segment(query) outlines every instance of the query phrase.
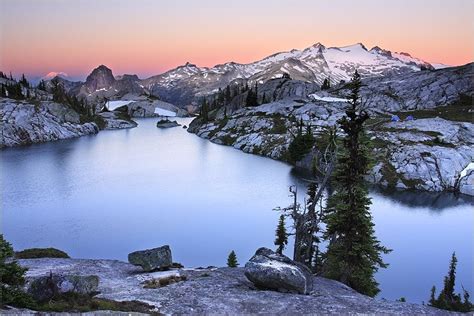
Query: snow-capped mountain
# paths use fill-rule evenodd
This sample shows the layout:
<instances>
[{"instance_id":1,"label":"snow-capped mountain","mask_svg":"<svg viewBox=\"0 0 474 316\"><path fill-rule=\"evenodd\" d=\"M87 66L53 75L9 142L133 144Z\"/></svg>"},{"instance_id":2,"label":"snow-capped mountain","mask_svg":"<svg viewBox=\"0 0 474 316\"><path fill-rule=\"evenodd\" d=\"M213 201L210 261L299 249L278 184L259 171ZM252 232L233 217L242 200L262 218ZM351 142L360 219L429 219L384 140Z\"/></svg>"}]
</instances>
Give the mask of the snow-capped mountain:
<instances>
[{"instance_id":1,"label":"snow-capped mountain","mask_svg":"<svg viewBox=\"0 0 474 316\"><path fill-rule=\"evenodd\" d=\"M127 93L144 94L151 94L167 102L180 106L187 106L202 96L213 93L231 83L245 82L252 84L256 82L260 84L287 74L293 79L319 85L328 77L333 85L343 81L349 81L356 68L363 78L377 77L410 73L426 69L436 69L431 64L405 53L390 52L377 46L369 50L362 43L341 47L327 47L319 42L303 50L294 49L290 51L277 53L249 64L242 64L231 62L210 67L198 67L190 62L161 74L142 80L134 75L126 75L114 77L110 69L102 65L93 70L84 83L78 88L72 89L75 94L92 100L104 98L117 98Z\"/></svg>"},{"instance_id":2,"label":"snow-capped mountain","mask_svg":"<svg viewBox=\"0 0 474 316\"><path fill-rule=\"evenodd\" d=\"M317 43L303 50L294 50L274 54L263 59L249 64L240 64L232 62L218 65L211 68L203 67L201 68L189 63L159 75L151 77L142 81L142 85L154 94L160 95L164 100L181 105L191 102L194 97L209 94L223 87L236 80L247 80L251 83L255 82L262 83L271 79L282 77L284 73L289 74L292 79L321 84L328 77L333 84L338 83L342 80L349 81L356 68L363 78L405 73L427 69L435 69L432 65L422 60L405 53L390 52L377 46L369 50L362 43L341 47L325 47L322 43Z\"/></svg>"}]
</instances>

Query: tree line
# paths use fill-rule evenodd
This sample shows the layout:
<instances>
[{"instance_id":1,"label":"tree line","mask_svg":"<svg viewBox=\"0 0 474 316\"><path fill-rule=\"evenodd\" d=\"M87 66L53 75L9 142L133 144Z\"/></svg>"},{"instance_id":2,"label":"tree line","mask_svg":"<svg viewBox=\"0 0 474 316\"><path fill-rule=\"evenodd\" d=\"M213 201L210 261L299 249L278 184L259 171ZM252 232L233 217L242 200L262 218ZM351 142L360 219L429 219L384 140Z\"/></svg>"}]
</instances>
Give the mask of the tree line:
<instances>
[{"instance_id":1,"label":"tree line","mask_svg":"<svg viewBox=\"0 0 474 316\"><path fill-rule=\"evenodd\" d=\"M0 71L0 78L6 79L8 81L0 84L0 97L5 97L17 100L38 100L38 90L51 94L52 101L55 102L67 105L82 116L91 117L95 115L95 107L93 104L89 104L85 98L78 98L76 95L67 93L62 83L56 78L52 79L48 88L45 81L41 80L35 88L29 81L23 73L19 80L17 80L11 74L8 76L4 73Z\"/></svg>"}]
</instances>

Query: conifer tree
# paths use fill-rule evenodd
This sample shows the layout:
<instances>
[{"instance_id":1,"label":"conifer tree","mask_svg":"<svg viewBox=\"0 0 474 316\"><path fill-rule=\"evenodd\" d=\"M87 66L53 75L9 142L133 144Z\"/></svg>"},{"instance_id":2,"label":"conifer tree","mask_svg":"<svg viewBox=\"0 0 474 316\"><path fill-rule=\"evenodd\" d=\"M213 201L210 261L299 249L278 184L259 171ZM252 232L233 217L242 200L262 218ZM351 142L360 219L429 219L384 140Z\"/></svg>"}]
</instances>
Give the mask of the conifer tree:
<instances>
[{"instance_id":1,"label":"conifer tree","mask_svg":"<svg viewBox=\"0 0 474 316\"><path fill-rule=\"evenodd\" d=\"M5 85L2 83L0 87L0 96L2 97L6 97L7 95Z\"/></svg>"},{"instance_id":2,"label":"conifer tree","mask_svg":"<svg viewBox=\"0 0 474 316\"><path fill-rule=\"evenodd\" d=\"M29 88L30 84L29 86L29 83L24 74L22 74L22 76L19 82L19 83L23 85L24 87Z\"/></svg>"},{"instance_id":3,"label":"conifer tree","mask_svg":"<svg viewBox=\"0 0 474 316\"><path fill-rule=\"evenodd\" d=\"M227 103L231 101L231 94L230 87L231 86L227 85L225 91L225 102Z\"/></svg>"},{"instance_id":4,"label":"conifer tree","mask_svg":"<svg viewBox=\"0 0 474 316\"><path fill-rule=\"evenodd\" d=\"M200 109L200 115L201 119L205 122L208 122L209 119L208 114L209 110L208 105L206 98L204 98Z\"/></svg>"},{"instance_id":5,"label":"conifer tree","mask_svg":"<svg viewBox=\"0 0 474 316\"><path fill-rule=\"evenodd\" d=\"M238 267L239 263L238 264L236 253L232 250L229 255L227 261L227 266L233 268Z\"/></svg>"},{"instance_id":6,"label":"conifer tree","mask_svg":"<svg viewBox=\"0 0 474 316\"><path fill-rule=\"evenodd\" d=\"M464 294L462 299L460 294L456 294L455 291L456 274L457 258L454 252L451 258L448 274L444 279L444 286L439 295L438 298L435 298L436 290L435 286L432 287L430 296L429 305L442 309L454 311L464 312L468 312L473 310L473 306L469 299L470 297L469 293L463 289Z\"/></svg>"},{"instance_id":7,"label":"conifer tree","mask_svg":"<svg viewBox=\"0 0 474 316\"><path fill-rule=\"evenodd\" d=\"M247 107L252 107L260 105L258 103L257 94L258 92L257 83L255 83L255 91L252 90L254 89L249 89L247 93L246 104Z\"/></svg>"},{"instance_id":8,"label":"conifer tree","mask_svg":"<svg viewBox=\"0 0 474 316\"><path fill-rule=\"evenodd\" d=\"M258 106L259 105L258 98L258 86L256 81L255 83L255 94L254 99L255 97L254 102L255 102L254 106Z\"/></svg>"},{"instance_id":9,"label":"conifer tree","mask_svg":"<svg viewBox=\"0 0 474 316\"><path fill-rule=\"evenodd\" d=\"M383 262L382 254L391 251L382 246L375 236L374 226L369 208L371 203L364 177L369 172L369 149L364 130L364 123L369 117L367 113L360 109L359 91L361 86L360 74L356 71L352 79L352 90L350 96L350 105L346 112L346 116L339 120L338 123L344 132L343 145L339 152L338 161L334 177L334 184L336 192L329 198L326 217L326 231L324 236L329 242L323 271L325 276L339 281L346 284L361 293L374 297L379 291L378 284L373 276L380 269L388 266Z\"/></svg>"},{"instance_id":10,"label":"conifer tree","mask_svg":"<svg viewBox=\"0 0 474 316\"><path fill-rule=\"evenodd\" d=\"M274 244L278 247L276 251L277 253L282 254L283 251L288 242L288 235L286 231L285 223L285 219L284 215L280 215L279 221L278 224L276 231L276 238L274 242Z\"/></svg>"},{"instance_id":11,"label":"conifer tree","mask_svg":"<svg viewBox=\"0 0 474 316\"><path fill-rule=\"evenodd\" d=\"M331 79L327 78L326 79L325 78L321 87L321 90L326 90L330 88L330 80Z\"/></svg>"},{"instance_id":12,"label":"conifer tree","mask_svg":"<svg viewBox=\"0 0 474 316\"><path fill-rule=\"evenodd\" d=\"M289 155L292 162L296 162L301 160L312 148L315 142L315 139L311 131L311 127L309 126L306 127L306 131L307 132L303 133L304 124L301 118L297 127L297 132L290 144L288 148Z\"/></svg>"},{"instance_id":13,"label":"conifer tree","mask_svg":"<svg viewBox=\"0 0 474 316\"><path fill-rule=\"evenodd\" d=\"M12 246L4 239L2 234L0 234L0 292L0 307L4 307L6 305L10 305L20 307L27 307L32 308L35 304L31 297L24 293L22 289L25 282L24 276L27 269L22 267L15 261L11 259L14 254Z\"/></svg>"},{"instance_id":14,"label":"conifer tree","mask_svg":"<svg viewBox=\"0 0 474 316\"><path fill-rule=\"evenodd\" d=\"M46 91L46 86L44 80L41 80L38 85L37 88L40 90Z\"/></svg>"}]
</instances>

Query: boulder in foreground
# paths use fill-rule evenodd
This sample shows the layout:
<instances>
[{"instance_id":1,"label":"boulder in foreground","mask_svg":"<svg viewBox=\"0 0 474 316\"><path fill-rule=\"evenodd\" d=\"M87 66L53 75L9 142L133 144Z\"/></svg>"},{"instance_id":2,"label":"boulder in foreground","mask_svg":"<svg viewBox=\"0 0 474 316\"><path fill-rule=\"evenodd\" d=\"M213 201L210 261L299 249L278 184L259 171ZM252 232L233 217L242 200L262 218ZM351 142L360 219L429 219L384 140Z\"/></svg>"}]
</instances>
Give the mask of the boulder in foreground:
<instances>
[{"instance_id":1,"label":"boulder in foreground","mask_svg":"<svg viewBox=\"0 0 474 316\"><path fill-rule=\"evenodd\" d=\"M313 285L313 276L309 269L305 266L292 260L286 256L278 254L267 248L259 248L254 255L245 266L245 276L259 288L275 290L281 292L286 292L304 294L308 294L312 291Z\"/></svg>"},{"instance_id":2,"label":"boulder in foreground","mask_svg":"<svg viewBox=\"0 0 474 316\"><path fill-rule=\"evenodd\" d=\"M164 245L164 246L156 248L141 251L137 251L133 252L128 255L128 260L131 264L141 266L144 271L162 270L170 268L172 264L172 259L171 250L168 245Z\"/></svg>"}]
</instances>

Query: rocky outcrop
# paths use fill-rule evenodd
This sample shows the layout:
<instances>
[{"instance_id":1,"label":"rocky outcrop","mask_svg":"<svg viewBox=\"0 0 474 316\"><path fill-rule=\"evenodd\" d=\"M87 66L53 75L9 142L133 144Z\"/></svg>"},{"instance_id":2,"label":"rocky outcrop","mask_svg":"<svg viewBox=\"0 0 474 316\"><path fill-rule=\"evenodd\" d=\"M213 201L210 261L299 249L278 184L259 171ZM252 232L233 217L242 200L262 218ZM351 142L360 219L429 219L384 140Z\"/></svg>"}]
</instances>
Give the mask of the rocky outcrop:
<instances>
[{"instance_id":1,"label":"rocky outcrop","mask_svg":"<svg viewBox=\"0 0 474 316\"><path fill-rule=\"evenodd\" d=\"M474 124L466 122L455 122L438 118L409 121L387 123L372 131L374 142L379 145L375 152L378 161L372 171L371 181L386 186L401 188L412 188L431 191L458 191L464 193L468 192L469 182L467 178L468 174L462 172L474 159L474 153L471 148L474 143Z\"/></svg>"},{"instance_id":2,"label":"rocky outcrop","mask_svg":"<svg viewBox=\"0 0 474 316\"><path fill-rule=\"evenodd\" d=\"M20 101L4 98L0 98L0 114L2 121L1 128L2 130L0 143L0 147L7 147L72 138L96 133L100 130L94 122L81 123L80 117L78 113L64 105L48 101L36 101L32 102L24 101Z\"/></svg>"},{"instance_id":3,"label":"rocky outcrop","mask_svg":"<svg viewBox=\"0 0 474 316\"><path fill-rule=\"evenodd\" d=\"M418 189L432 191L457 191L469 194L472 190L471 173L462 174L462 172L474 159L472 148L474 136L474 123L451 121L435 117L408 121L390 122L389 116L375 115L369 126L369 134L375 147L374 154L376 163L371 173L367 178L371 182L390 187ZM224 118L222 111L218 111L213 121L203 122L199 117L191 123L188 131L194 133L215 143L229 145L248 153L257 154L284 161L288 160L287 149L296 131L296 123L300 120L311 126L315 136L324 131L323 127L335 125L338 119L342 117L347 103L339 101L326 101L318 100L308 101L284 99L256 107L239 109ZM317 154L317 147L297 165L310 169Z\"/></svg>"},{"instance_id":4,"label":"rocky outcrop","mask_svg":"<svg viewBox=\"0 0 474 316\"><path fill-rule=\"evenodd\" d=\"M67 293L75 293L92 295L97 293L99 282L99 277L92 275L59 274L55 274L51 272L47 275L28 278L28 282L26 284L27 291L35 300L42 301L50 299L55 295Z\"/></svg>"},{"instance_id":5,"label":"rocky outcrop","mask_svg":"<svg viewBox=\"0 0 474 316\"><path fill-rule=\"evenodd\" d=\"M98 297L121 301L139 300L155 306L157 312L164 314L221 314L225 315L250 314L292 315L313 314L328 314L339 315L343 314L424 315L450 315L449 312L423 305L374 299L363 295L338 282L318 277L312 277L313 289L309 295L305 295L259 290L245 277L243 268L191 269L183 269L159 272L143 273L141 268L123 262L111 260L61 259L35 259L33 260L19 260L20 265L28 268L27 279L47 275L51 270L53 274L94 275L99 276ZM145 280L158 279L166 275L186 275L186 280L166 286L154 288L145 287Z\"/></svg>"},{"instance_id":6,"label":"rocky outcrop","mask_svg":"<svg viewBox=\"0 0 474 316\"><path fill-rule=\"evenodd\" d=\"M310 270L304 265L294 261L283 255L278 254L267 248L261 248L256 251L254 256L245 264L245 276L258 288L275 290L279 292L285 292L304 294L309 294L313 288L313 277Z\"/></svg>"},{"instance_id":7,"label":"rocky outcrop","mask_svg":"<svg viewBox=\"0 0 474 316\"><path fill-rule=\"evenodd\" d=\"M170 247L167 245L161 247L145 250L133 252L128 255L128 261L132 264L136 265L141 266L144 271L148 271L168 269L172 266L172 256Z\"/></svg>"},{"instance_id":8,"label":"rocky outcrop","mask_svg":"<svg viewBox=\"0 0 474 316\"><path fill-rule=\"evenodd\" d=\"M474 62L463 66L434 70L428 70L417 72L412 72L401 75L391 75L380 78L368 78L363 80L363 85L360 92L366 108L385 112L396 111L404 111L425 109L429 109L450 104L456 101L462 94L472 98L474 94L473 81L474 83ZM346 96L350 93L347 85L343 89L335 88L334 92L341 96Z\"/></svg>"},{"instance_id":9,"label":"rocky outcrop","mask_svg":"<svg viewBox=\"0 0 474 316\"><path fill-rule=\"evenodd\" d=\"M168 128L180 126L180 124L175 121L173 121L166 119L160 119L156 124L157 127L160 128Z\"/></svg>"},{"instance_id":10,"label":"rocky outcrop","mask_svg":"<svg viewBox=\"0 0 474 316\"><path fill-rule=\"evenodd\" d=\"M103 112L96 114L103 120L104 124L101 128L106 129L120 129L133 128L137 126L138 125L135 121L131 120L128 114L118 111L112 111L108 112Z\"/></svg>"}]
</instances>

